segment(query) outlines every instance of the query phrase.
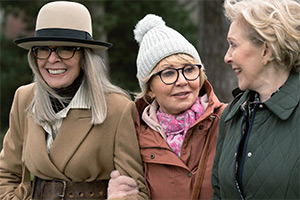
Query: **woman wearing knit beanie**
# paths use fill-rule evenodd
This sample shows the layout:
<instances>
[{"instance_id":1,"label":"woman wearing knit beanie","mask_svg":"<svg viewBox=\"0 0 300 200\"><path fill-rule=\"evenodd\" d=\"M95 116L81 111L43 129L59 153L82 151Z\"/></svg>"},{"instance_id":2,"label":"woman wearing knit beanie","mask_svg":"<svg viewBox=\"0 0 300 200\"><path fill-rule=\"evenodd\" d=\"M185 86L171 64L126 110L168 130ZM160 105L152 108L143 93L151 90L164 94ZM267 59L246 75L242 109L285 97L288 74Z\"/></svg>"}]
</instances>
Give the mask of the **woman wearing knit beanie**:
<instances>
[{"instance_id":1,"label":"woman wearing knit beanie","mask_svg":"<svg viewBox=\"0 0 300 200\"><path fill-rule=\"evenodd\" d=\"M151 199L212 199L213 190L211 184L211 175L218 131L218 122L225 105L220 103L207 79L199 56L194 46L175 30L167 26L161 17L148 13L136 26L134 32L135 38L139 44L139 50L137 58L137 77L142 91L136 95L136 104L139 115L137 122L137 130L140 148L144 165L146 185Z\"/></svg>"}]
</instances>

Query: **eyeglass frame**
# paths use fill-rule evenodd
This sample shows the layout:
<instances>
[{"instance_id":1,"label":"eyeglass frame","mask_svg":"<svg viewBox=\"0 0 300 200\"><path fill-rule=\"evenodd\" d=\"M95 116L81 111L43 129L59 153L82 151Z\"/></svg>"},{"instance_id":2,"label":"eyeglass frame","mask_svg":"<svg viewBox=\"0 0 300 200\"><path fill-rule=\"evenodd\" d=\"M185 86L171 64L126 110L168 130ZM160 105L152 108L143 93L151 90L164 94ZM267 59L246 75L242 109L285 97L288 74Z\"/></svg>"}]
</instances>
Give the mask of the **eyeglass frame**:
<instances>
[{"instance_id":1,"label":"eyeglass frame","mask_svg":"<svg viewBox=\"0 0 300 200\"><path fill-rule=\"evenodd\" d=\"M183 71L182 72L182 74L187 81L193 81L197 79L200 75L200 71L202 67L202 65L200 64L185 64L183 67L179 68L175 69L177 68L167 68L155 73L151 76L151 80L154 76L159 76L162 82L166 85L171 85L177 82L177 81L179 77L179 70ZM177 77L174 82L170 83L165 83L162 78L161 76L162 72L166 71L164 70L169 70L172 69L176 71L177 73ZM188 79L185 75L184 72L184 68L188 66L197 66L199 69L199 73L196 78L192 79Z\"/></svg>"},{"instance_id":2,"label":"eyeglass frame","mask_svg":"<svg viewBox=\"0 0 300 200\"><path fill-rule=\"evenodd\" d=\"M34 46L36 47L32 47L32 51L35 58L42 60L46 60L47 59L51 56L52 52L55 52L58 57L63 60L68 60L74 57L74 56L77 50L78 51L82 49L82 47L78 47L64 46L60 46L55 48L51 48L47 46ZM63 47L68 47L72 48L73 52L72 56L69 58L63 58L59 55L57 50ZM45 58L39 58L37 55L35 50L39 48L42 48L40 47L47 48L49 51L49 55Z\"/></svg>"}]
</instances>

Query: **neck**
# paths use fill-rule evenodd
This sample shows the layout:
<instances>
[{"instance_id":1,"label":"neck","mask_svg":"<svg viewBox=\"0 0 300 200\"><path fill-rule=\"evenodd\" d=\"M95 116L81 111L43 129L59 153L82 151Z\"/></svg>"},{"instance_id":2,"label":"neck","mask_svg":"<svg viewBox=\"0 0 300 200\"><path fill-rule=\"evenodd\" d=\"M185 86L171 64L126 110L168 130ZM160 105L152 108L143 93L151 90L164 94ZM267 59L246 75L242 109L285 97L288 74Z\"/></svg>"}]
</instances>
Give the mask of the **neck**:
<instances>
[{"instance_id":1,"label":"neck","mask_svg":"<svg viewBox=\"0 0 300 200\"><path fill-rule=\"evenodd\" d=\"M283 86L288 78L290 73L289 71L273 67L265 75L262 86L255 91L258 92L260 97L260 101L263 102L267 101L271 96L277 90L282 86Z\"/></svg>"},{"instance_id":2,"label":"neck","mask_svg":"<svg viewBox=\"0 0 300 200\"><path fill-rule=\"evenodd\" d=\"M71 100L75 95L81 84L83 80L83 74L85 74L81 71L79 75L74 81L71 85L65 88L55 89L56 94L57 94L61 97L65 98L66 99L62 100L62 103L57 99L51 96L50 95L50 100L53 108L56 113L61 110L69 104Z\"/></svg>"},{"instance_id":3,"label":"neck","mask_svg":"<svg viewBox=\"0 0 300 200\"><path fill-rule=\"evenodd\" d=\"M79 75L74 81L72 84L64 88L54 89L56 93L62 97L72 98L74 96L81 84L83 79L83 74L85 74L81 71Z\"/></svg>"}]
</instances>

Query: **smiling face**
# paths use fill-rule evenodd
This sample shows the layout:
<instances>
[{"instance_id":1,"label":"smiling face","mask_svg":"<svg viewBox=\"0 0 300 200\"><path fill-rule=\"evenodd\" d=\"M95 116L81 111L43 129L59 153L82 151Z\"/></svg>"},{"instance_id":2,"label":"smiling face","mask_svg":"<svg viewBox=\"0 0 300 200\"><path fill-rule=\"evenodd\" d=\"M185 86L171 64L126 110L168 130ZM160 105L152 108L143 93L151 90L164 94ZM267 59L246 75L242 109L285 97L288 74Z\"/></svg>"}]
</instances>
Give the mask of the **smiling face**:
<instances>
[{"instance_id":1,"label":"smiling face","mask_svg":"<svg viewBox=\"0 0 300 200\"><path fill-rule=\"evenodd\" d=\"M153 76L149 83L150 89L149 95L156 100L163 112L169 114L173 115L177 115L182 112L188 109L193 105L197 98L200 90L200 80L199 76L196 80L191 81L187 81L184 77L181 70L179 74L178 80L174 84L168 85L164 84L161 80L159 76ZM174 65L171 67L177 68L181 68L187 64L197 64L196 60L192 59L189 55L183 55L187 60L192 61L187 63L175 56L174 54L166 59L161 60L159 64L157 65L158 71L165 69L167 66Z\"/></svg>"},{"instance_id":2,"label":"smiling face","mask_svg":"<svg viewBox=\"0 0 300 200\"><path fill-rule=\"evenodd\" d=\"M227 64L231 64L232 68L236 73L238 79L239 89L244 90L249 89L257 91L257 89L261 87L267 74L264 66L262 63L265 52L264 45L253 44L247 35L248 30L249 28L246 24L236 20L232 22L229 30L227 38L229 43L229 47L225 56L224 60Z\"/></svg>"},{"instance_id":3,"label":"smiling face","mask_svg":"<svg viewBox=\"0 0 300 200\"><path fill-rule=\"evenodd\" d=\"M58 89L60 88L64 88L72 84L75 79L77 78L80 73L80 67L82 56L82 51L76 51L74 55L71 59L66 60L60 59L56 53L57 52L52 52L49 58L47 59L37 59L37 64L40 72L43 78L48 85L52 88ZM50 47L53 48L55 47Z\"/></svg>"}]
</instances>

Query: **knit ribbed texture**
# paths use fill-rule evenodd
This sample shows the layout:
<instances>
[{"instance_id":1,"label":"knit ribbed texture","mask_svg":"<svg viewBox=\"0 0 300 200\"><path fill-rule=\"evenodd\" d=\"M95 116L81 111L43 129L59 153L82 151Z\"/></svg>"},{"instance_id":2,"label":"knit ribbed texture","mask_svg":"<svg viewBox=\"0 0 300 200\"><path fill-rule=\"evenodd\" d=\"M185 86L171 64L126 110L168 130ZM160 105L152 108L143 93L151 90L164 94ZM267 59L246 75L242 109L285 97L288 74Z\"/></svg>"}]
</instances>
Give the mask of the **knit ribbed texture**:
<instances>
[{"instance_id":1,"label":"knit ribbed texture","mask_svg":"<svg viewBox=\"0 0 300 200\"><path fill-rule=\"evenodd\" d=\"M135 38L139 45L139 49L137 59L137 77L139 81L140 88L143 90L145 89L145 85L142 80L148 77L151 72L160 61L165 58L171 55L179 53L185 53L192 56L194 58L201 64L201 60L199 55L197 51L194 46L183 37L180 33L173 29L165 25L165 23L162 18L156 15L152 14L148 14L141 20L137 24L134 31Z\"/></svg>"}]
</instances>

